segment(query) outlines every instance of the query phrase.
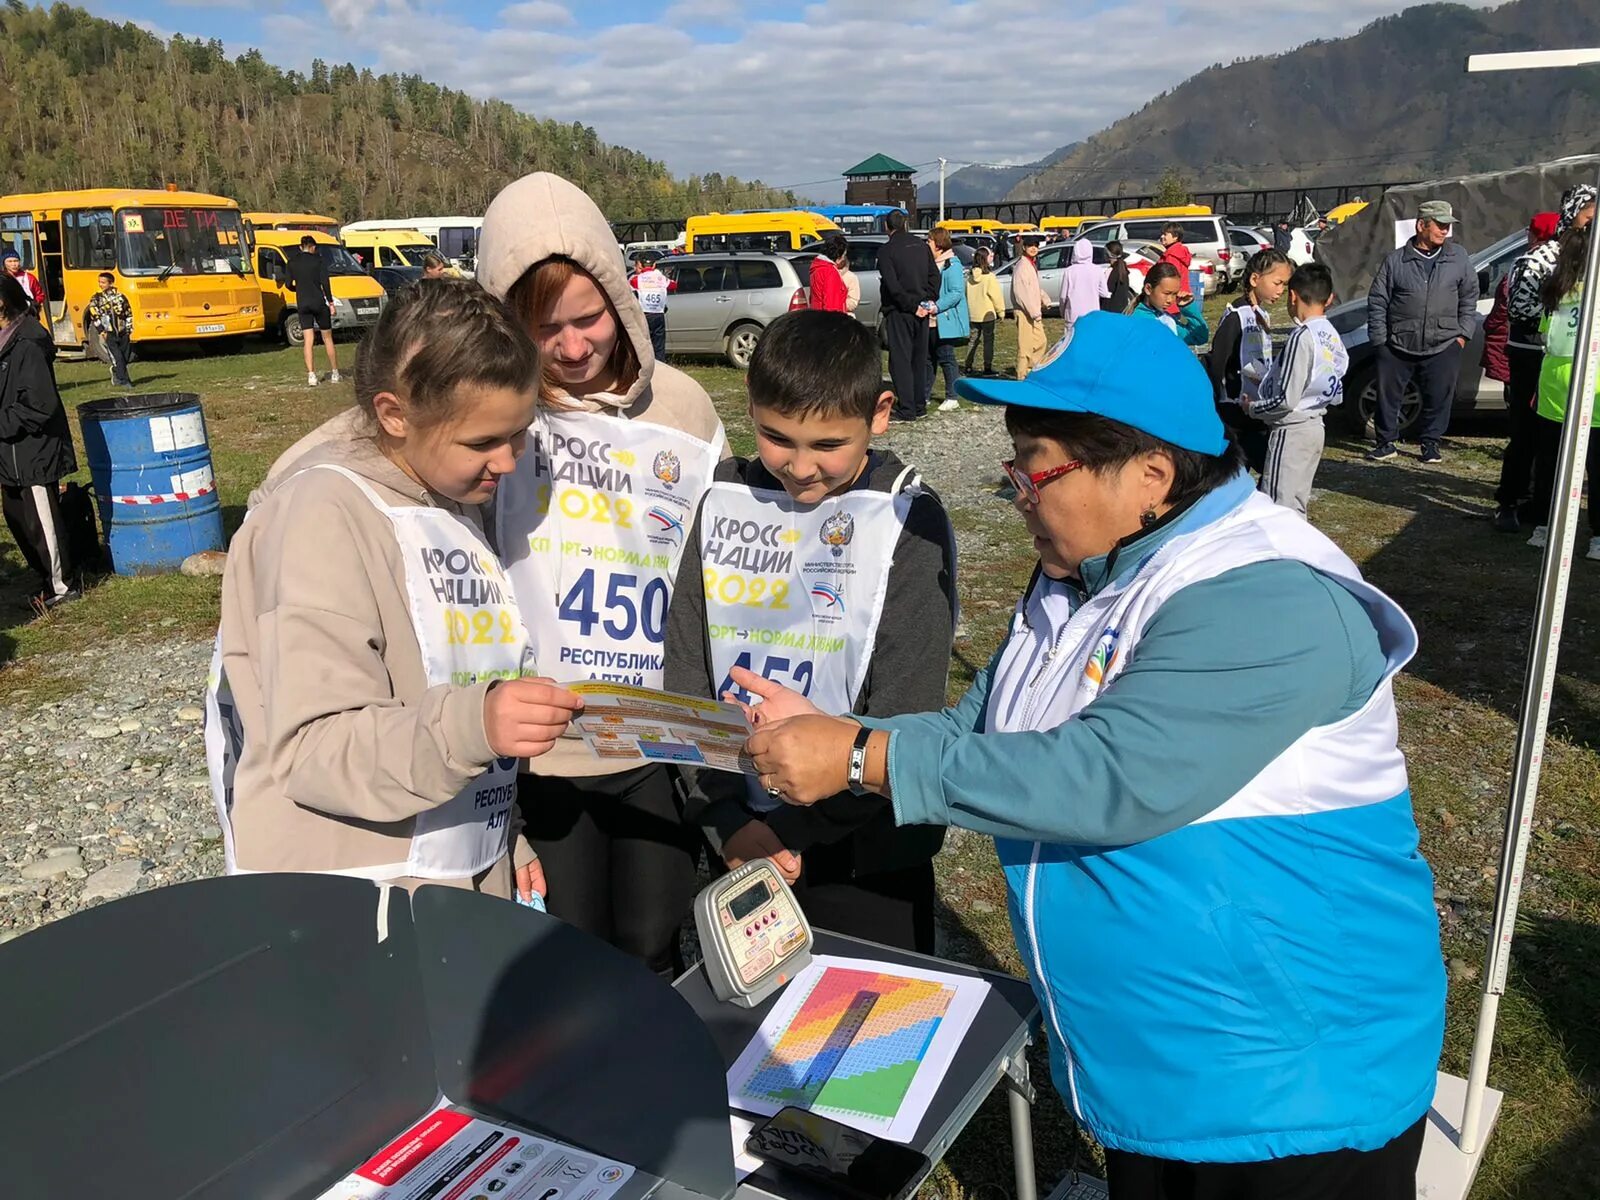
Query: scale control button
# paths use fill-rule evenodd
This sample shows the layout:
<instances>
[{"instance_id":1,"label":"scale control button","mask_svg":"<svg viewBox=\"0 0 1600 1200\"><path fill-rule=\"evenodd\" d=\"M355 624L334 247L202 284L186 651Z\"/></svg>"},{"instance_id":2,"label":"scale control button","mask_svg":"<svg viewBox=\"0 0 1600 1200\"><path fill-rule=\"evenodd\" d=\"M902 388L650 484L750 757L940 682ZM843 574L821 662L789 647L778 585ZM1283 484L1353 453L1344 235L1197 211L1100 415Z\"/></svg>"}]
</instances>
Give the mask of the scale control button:
<instances>
[{"instance_id":1,"label":"scale control button","mask_svg":"<svg viewBox=\"0 0 1600 1200\"><path fill-rule=\"evenodd\" d=\"M746 937L753 936L754 932L754 926L747 926L745 930Z\"/></svg>"}]
</instances>

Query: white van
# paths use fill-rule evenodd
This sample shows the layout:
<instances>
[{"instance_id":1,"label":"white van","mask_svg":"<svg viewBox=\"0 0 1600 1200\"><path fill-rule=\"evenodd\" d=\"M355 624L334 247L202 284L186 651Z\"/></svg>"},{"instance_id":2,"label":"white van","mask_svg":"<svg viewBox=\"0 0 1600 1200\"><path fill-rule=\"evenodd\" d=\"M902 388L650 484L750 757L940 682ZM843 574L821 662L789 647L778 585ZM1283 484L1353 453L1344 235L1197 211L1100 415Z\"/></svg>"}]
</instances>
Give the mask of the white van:
<instances>
[{"instance_id":1,"label":"white van","mask_svg":"<svg viewBox=\"0 0 1600 1200\"><path fill-rule=\"evenodd\" d=\"M371 232L391 230L413 230L423 233L431 240L442 256L454 266L470 275L474 272L482 224L482 218L460 216L446 217L422 217L358 221L345 225L342 232Z\"/></svg>"}]
</instances>

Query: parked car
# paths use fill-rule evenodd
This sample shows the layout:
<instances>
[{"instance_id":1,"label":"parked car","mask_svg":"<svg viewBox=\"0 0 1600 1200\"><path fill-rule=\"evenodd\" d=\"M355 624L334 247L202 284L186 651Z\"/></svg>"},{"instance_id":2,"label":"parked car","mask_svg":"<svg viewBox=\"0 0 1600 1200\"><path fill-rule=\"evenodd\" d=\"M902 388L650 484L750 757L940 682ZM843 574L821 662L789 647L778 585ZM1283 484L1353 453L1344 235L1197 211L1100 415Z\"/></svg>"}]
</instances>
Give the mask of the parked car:
<instances>
[{"instance_id":1,"label":"parked car","mask_svg":"<svg viewBox=\"0 0 1600 1200\"><path fill-rule=\"evenodd\" d=\"M386 294L391 297L399 290L422 279L422 267L373 267L369 273L383 288Z\"/></svg>"},{"instance_id":2,"label":"parked car","mask_svg":"<svg viewBox=\"0 0 1600 1200\"><path fill-rule=\"evenodd\" d=\"M1046 316L1060 316L1059 301L1065 267L1071 262L1073 242L1042 247L1038 262L1045 303L1044 308ZM1136 241L1122 245L1129 268L1131 286L1136 296L1142 290L1145 273L1161 259L1163 250L1159 243ZM996 272L1006 304L1007 315L1012 311L1011 292L1013 263L1008 263ZM1110 260L1104 244L1093 244L1093 262L1098 266L1108 269ZM1202 263L1199 268L1207 278L1206 289L1208 293L1213 289L1212 263Z\"/></svg>"},{"instance_id":3,"label":"parked car","mask_svg":"<svg viewBox=\"0 0 1600 1200\"><path fill-rule=\"evenodd\" d=\"M1315 225L1310 227L1297 227L1291 230L1288 256L1293 264L1297 266L1306 264L1315 260L1315 244L1321 232Z\"/></svg>"},{"instance_id":4,"label":"parked car","mask_svg":"<svg viewBox=\"0 0 1600 1200\"><path fill-rule=\"evenodd\" d=\"M1251 257L1260 250L1273 248L1273 240L1269 235L1257 229L1240 226L1229 226L1227 231L1231 248L1238 263L1238 271L1231 277L1230 284L1242 287L1246 265Z\"/></svg>"},{"instance_id":5,"label":"parked car","mask_svg":"<svg viewBox=\"0 0 1600 1200\"><path fill-rule=\"evenodd\" d=\"M677 286L667 302L667 348L669 354L723 356L731 366L745 369L767 324L787 311L808 307L807 283L800 264L783 255L760 253L711 253L673 256L657 264Z\"/></svg>"},{"instance_id":6,"label":"parked car","mask_svg":"<svg viewBox=\"0 0 1600 1200\"><path fill-rule=\"evenodd\" d=\"M846 237L849 244L848 259L849 268L857 277L860 289L860 297L855 316L861 323L881 333L881 307L880 280L877 263L878 255L888 240L887 235L859 235ZM815 248L798 251L784 252L782 256L793 262L802 280L809 283L811 260L817 255Z\"/></svg>"},{"instance_id":7,"label":"parked car","mask_svg":"<svg viewBox=\"0 0 1600 1200\"><path fill-rule=\"evenodd\" d=\"M1496 289L1526 248L1527 234L1520 230L1471 255L1478 274L1479 293L1477 330L1463 351L1452 413L1453 418L1502 414L1504 407L1504 384L1484 375L1482 358L1484 346L1482 319L1490 311ZM1333 410L1334 420L1347 432L1361 437L1366 431L1377 407L1376 353L1367 336L1367 297L1357 298L1330 309L1328 316L1351 358L1345 381L1345 402ZM1420 414L1421 396L1412 385L1402 398L1400 423L1402 436L1412 428Z\"/></svg>"},{"instance_id":8,"label":"parked car","mask_svg":"<svg viewBox=\"0 0 1600 1200\"><path fill-rule=\"evenodd\" d=\"M1179 225L1184 231L1184 241L1197 263L1212 263L1218 287L1227 288L1236 283L1243 270L1243 264L1234 250L1228 232L1226 217L1214 215L1162 218L1110 219L1083 226L1080 235L1101 246L1109 240L1118 240L1124 243L1144 241L1158 242L1162 230L1169 222Z\"/></svg>"}]
</instances>

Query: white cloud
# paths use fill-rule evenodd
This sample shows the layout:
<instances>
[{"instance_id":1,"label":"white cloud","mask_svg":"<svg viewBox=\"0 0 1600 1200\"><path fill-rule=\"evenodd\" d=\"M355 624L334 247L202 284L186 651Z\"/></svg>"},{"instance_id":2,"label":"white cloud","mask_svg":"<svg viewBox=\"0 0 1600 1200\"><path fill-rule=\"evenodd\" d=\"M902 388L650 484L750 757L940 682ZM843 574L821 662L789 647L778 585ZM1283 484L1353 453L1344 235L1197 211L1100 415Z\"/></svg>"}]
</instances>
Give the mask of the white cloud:
<instances>
[{"instance_id":1,"label":"white cloud","mask_svg":"<svg viewBox=\"0 0 1600 1200\"><path fill-rule=\"evenodd\" d=\"M515 27L533 26L546 28L569 27L576 23L573 14L567 7L552 0L524 0L502 9L499 15L502 23Z\"/></svg>"},{"instance_id":2,"label":"white cloud","mask_svg":"<svg viewBox=\"0 0 1600 1200\"><path fill-rule=\"evenodd\" d=\"M679 0L666 8L662 18L664 23L674 26L701 26L734 27L742 24L745 16L743 4L738 0Z\"/></svg>"}]
</instances>

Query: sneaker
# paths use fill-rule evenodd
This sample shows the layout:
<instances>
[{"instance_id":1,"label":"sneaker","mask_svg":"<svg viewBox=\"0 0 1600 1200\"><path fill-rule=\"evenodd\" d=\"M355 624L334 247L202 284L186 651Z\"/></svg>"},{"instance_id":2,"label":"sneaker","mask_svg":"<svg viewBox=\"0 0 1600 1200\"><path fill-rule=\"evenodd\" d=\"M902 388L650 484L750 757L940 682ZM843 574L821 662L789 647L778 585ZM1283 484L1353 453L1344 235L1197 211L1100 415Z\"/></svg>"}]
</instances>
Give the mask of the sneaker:
<instances>
[{"instance_id":1,"label":"sneaker","mask_svg":"<svg viewBox=\"0 0 1600 1200\"><path fill-rule=\"evenodd\" d=\"M961 408L959 402L954 398L946 398L938 407L937 411L944 412L958 411Z\"/></svg>"},{"instance_id":2,"label":"sneaker","mask_svg":"<svg viewBox=\"0 0 1600 1200\"><path fill-rule=\"evenodd\" d=\"M1600 536L1591 537L1589 546L1585 556L1586 560L1600 561Z\"/></svg>"},{"instance_id":3,"label":"sneaker","mask_svg":"<svg viewBox=\"0 0 1600 1200\"><path fill-rule=\"evenodd\" d=\"M45 609L52 609L62 604L81 599L81 592L75 588L70 588L65 592L61 594L43 598L42 603Z\"/></svg>"},{"instance_id":4,"label":"sneaker","mask_svg":"<svg viewBox=\"0 0 1600 1200\"><path fill-rule=\"evenodd\" d=\"M1506 533L1517 533L1520 529L1520 522L1514 509L1501 508L1496 511L1493 520L1493 527L1497 532Z\"/></svg>"},{"instance_id":5,"label":"sneaker","mask_svg":"<svg viewBox=\"0 0 1600 1200\"><path fill-rule=\"evenodd\" d=\"M1386 461L1395 457L1397 453L1393 445L1380 445L1373 448L1366 453L1365 458L1372 462Z\"/></svg>"},{"instance_id":6,"label":"sneaker","mask_svg":"<svg viewBox=\"0 0 1600 1200\"><path fill-rule=\"evenodd\" d=\"M1548 526L1541 525L1536 527L1532 535L1527 543L1528 546L1542 549L1546 547L1548 538Z\"/></svg>"},{"instance_id":7,"label":"sneaker","mask_svg":"<svg viewBox=\"0 0 1600 1200\"><path fill-rule=\"evenodd\" d=\"M1425 465L1436 465L1443 463L1443 457L1437 446L1425 445L1421 450L1419 461Z\"/></svg>"},{"instance_id":8,"label":"sneaker","mask_svg":"<svg viewBox=\"0 0 1600 1200\"><path fill-rule=\"evenodd\" d=\"M337 384L341 382L342 378L340 373L337 369L333 369L329 375L328 382L332 384Z\"/></svg>"},{"instance_id":9,"label":"sneaker","mask_svg":"<svg viewBox=\"0 0 1600 1200\"><path fill-rule=\"evenodd\" d=\"M316 372L312 371L308 373L307 381L309 386L317 386L319 382Z\"/></svg>"}]
</instances>

